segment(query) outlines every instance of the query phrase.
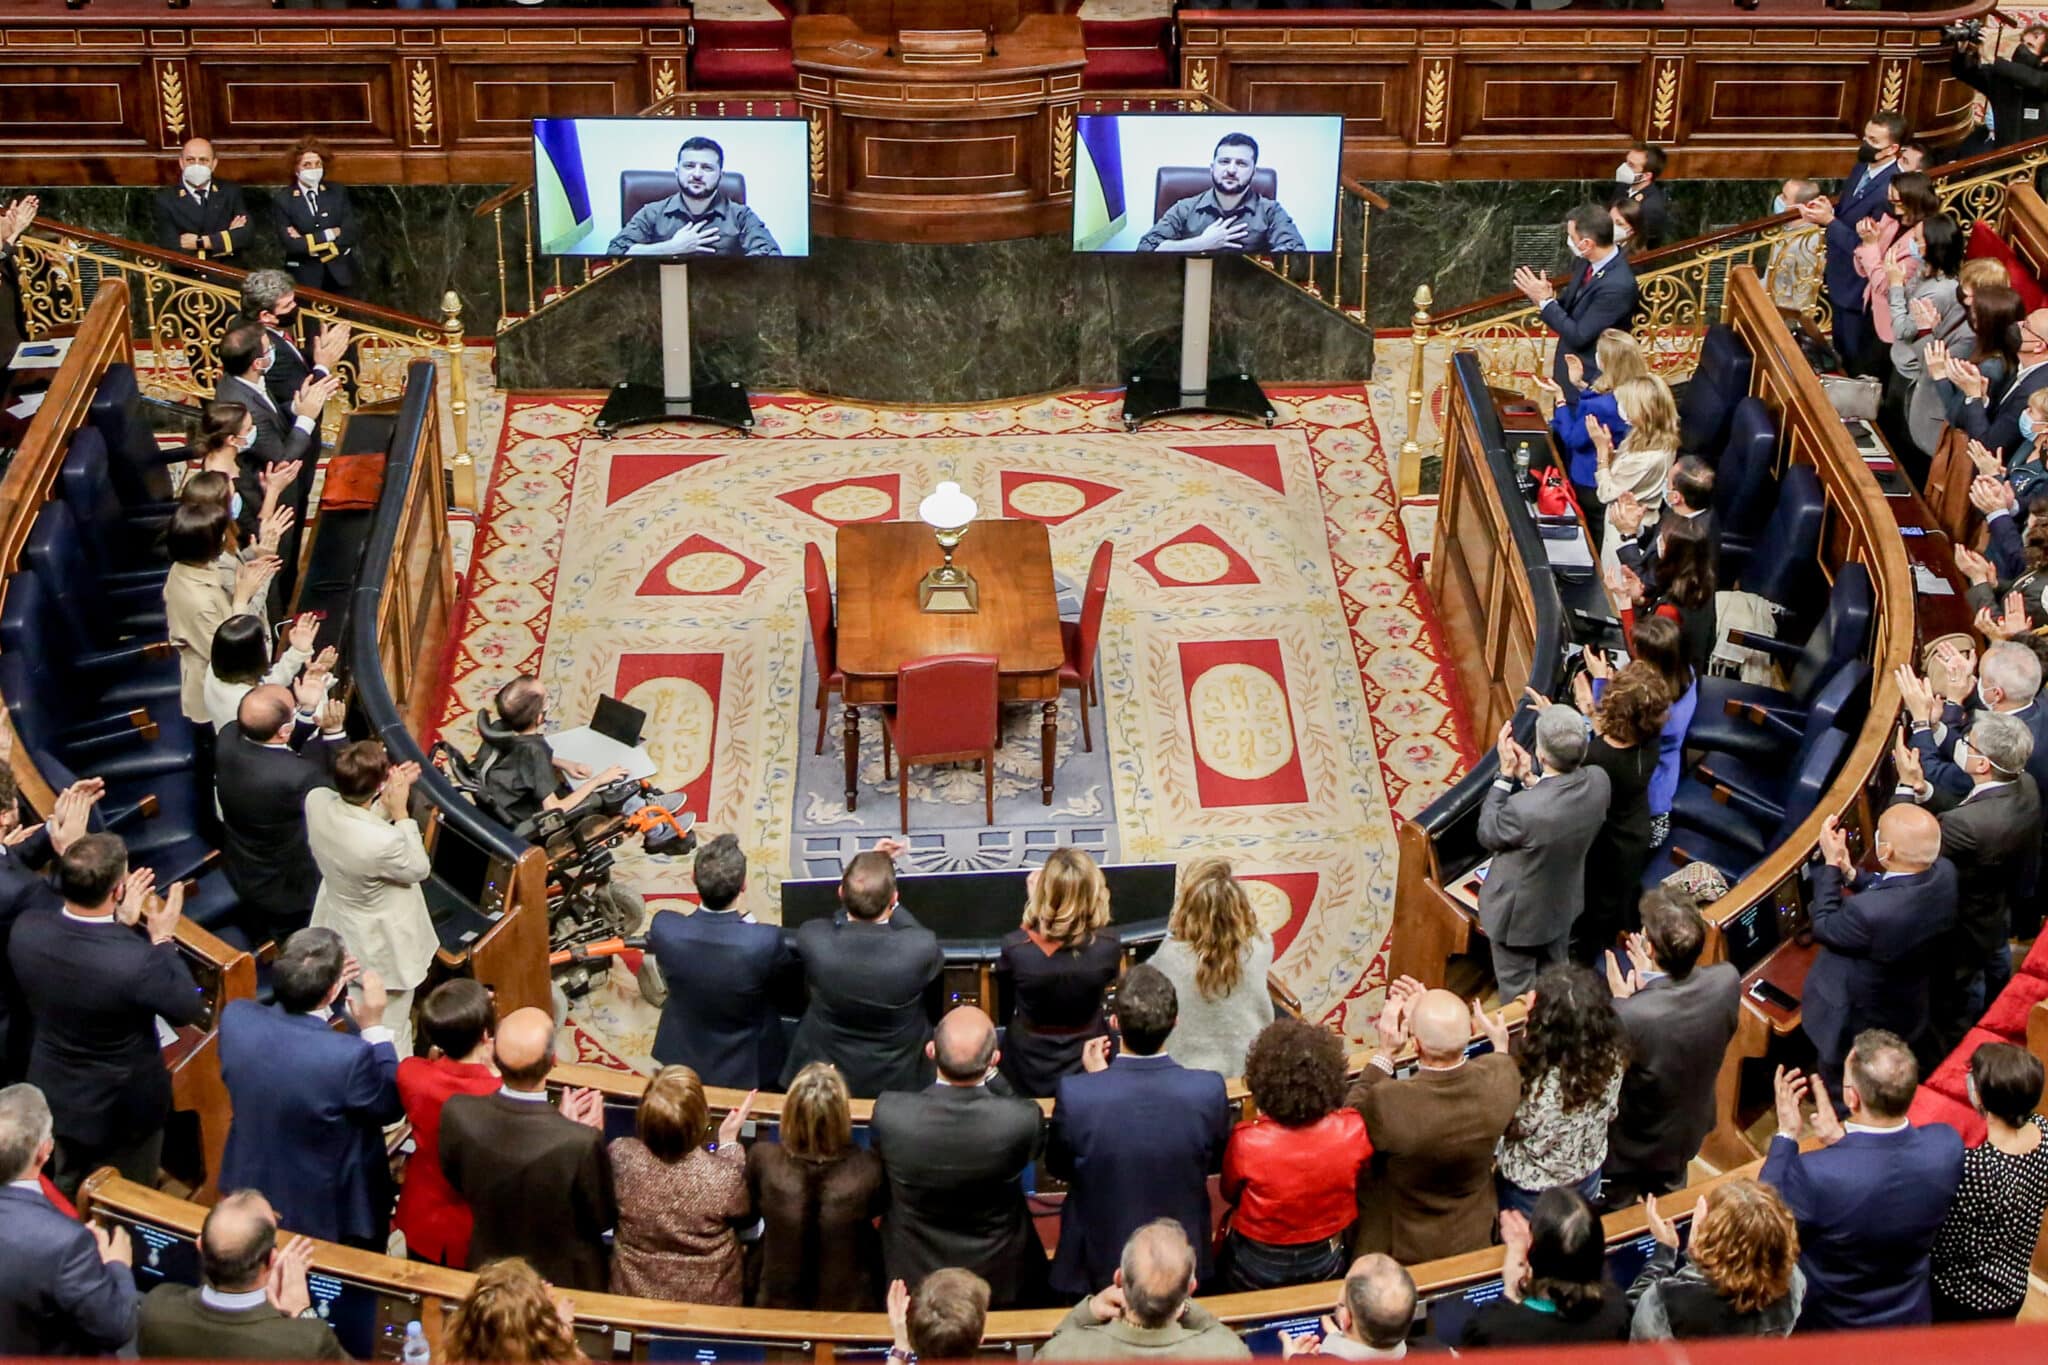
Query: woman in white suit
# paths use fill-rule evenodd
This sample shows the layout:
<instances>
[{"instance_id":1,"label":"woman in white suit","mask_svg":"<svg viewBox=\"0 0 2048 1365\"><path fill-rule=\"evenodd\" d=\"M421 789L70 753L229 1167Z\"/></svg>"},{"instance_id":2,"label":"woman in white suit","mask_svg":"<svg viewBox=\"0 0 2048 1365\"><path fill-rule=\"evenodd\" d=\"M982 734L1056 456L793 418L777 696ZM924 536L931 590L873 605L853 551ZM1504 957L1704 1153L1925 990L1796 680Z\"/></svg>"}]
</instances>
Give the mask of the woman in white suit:
<instances>
[{"instance_id":1,"label":"woman in white suit","mask_svg":"<svg viewBox=\"0 0 2048 1365\"><path fill-rule=\"evenodd\" d=\"M411 1007L415 990L424 980L439 944L420 886L432 871L419 826L408 814L410 791L421 772L418 763L393 766L381 741L360 741L341 749L333 761L334 789L316 788L304 799L309 844L322 878L314 903L312 925L334 929L363 968L375 970L387 985L390 1001L385 1016L401 1058L412 1053Z\"/></svg>"}]
</instances>

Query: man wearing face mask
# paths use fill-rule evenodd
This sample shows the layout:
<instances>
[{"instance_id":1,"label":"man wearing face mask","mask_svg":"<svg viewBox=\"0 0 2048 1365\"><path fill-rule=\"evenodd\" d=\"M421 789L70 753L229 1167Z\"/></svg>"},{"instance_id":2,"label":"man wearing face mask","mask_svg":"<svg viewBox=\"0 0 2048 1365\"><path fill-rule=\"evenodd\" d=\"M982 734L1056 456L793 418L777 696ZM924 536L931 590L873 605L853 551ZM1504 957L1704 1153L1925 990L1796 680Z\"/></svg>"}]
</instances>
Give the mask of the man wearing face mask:
<instances>
[{"instance_id":1,"label":"man wearing face mask","mask_svg":"<svg viewBox=\"0 0 2048 1365\"><path fill-rule=\"evenodd\" d=\"M280 409L288 407L308 377L327 378L347 348L351 329L345 321L325 324L315 336L307 337L306 316L298 304L294 279L281 270L265 269L250 272L242 283L242 312L230 328L251 322L261 325L270 340L274 356L263 380L271 399Z\"/></svg>"},{"instance_id":2,"label":"man wearing face mask","mask_svg":"<svg viewBox=\"0 0 2048 1365\"><path fill-rule=\"evenodd\" d=\"M1933 951L1955 924L1958 884L1955 866L1941 857L1942 831L1934 815L1911 804L1889 806L1879 817L1874 842L1880 873L1860 873L1848 850L1848 834L1837 817L1829 816L1818 841L1823 861L1811 871L1810 930L1821 948L1807 976L1802 1001L1802 1026L1818 1053L1817 1069L1832 1094L1840 1094L1843 1068L1857 1034L1869 1028L1887 1029L1906 1039L1918 1054L1928 1046L1930 986L1940 955Z\"/></svg>"},{"instance_id":3,"label":"man wearing face mask","mask_svg":"<svg viewBox=\"0 0 2048 1365\"><path fill-rule=\"evenodd\" d=\"M1639 142L1632 147L1615 172L1616 189L1608 202L1617 206L1625 200L1632 201L1639 206L1641 217L1641 249L1654 249L1665 241L1669 226L1669 204L1663 184L1668 159L1663 149Z\"/></svg>"},{"instance_id":4,"label":"man wearing face mask","mask_svg":"<svg viewBox=\"0 0 2048 1365\"><path fill-rule=\"evenodd\" d=\"M241 191L236 185L214 179L215 157L211 144L204 138L193 138L180 149L180 185L159 190L155 197L156 245L162 249L187 253L203 260L233 263L249 237L249 219Z\"/></svg>"},{"instance_id":5,"label":"man wearing face mask","mask_svg":"<svg viewBox=\"0 0 2048 1365\"><path fill-rule=\"evenodd\" d=\"M1639 302L1635 275L1614 242L1613 222L1606 208L1589 203L1572 211L1565 223L1566 244L1574 259L1569 278L1562 290L1554 287L1546 276L1526 266L1516 268L1512 285L1539 309L1541 320L1560 337L1553 358L1553 379L1559 385L1589 383L1599 376L1597 346L1600 333L1609 328L1627 329ZM1567 354L1577 354L1582 364L1582 380L1569 375L1565 361Z\"/></svg>"},{"instance_id":6,"label":"man wearing face mask","mask_svg":"<svg viewBox=\"0 0 2048 1365\"><path fill-rule=\"evenodd\" d=\"M2011 978L2010 942L2018 908L2030 899L2038 871L2042 818L2038 787L2025 770L2034 742L2025 725L2010 716L1993 713L1980 716L1965 739L1957 740L1952 758L1972 786L1960 797L1926 780L1914 749L1902 743L1894 752L1898 783L1893 802L1918 804L1937 814L1941 831L1941 855L1955 866L1959 878L1956 925L1945 947L1947 974L1936 979L1933 995L1934 1054L1941 1057L1951 1051Z\"/></svg>"},{"instance_id":7,"label":"man wearing face mask","mask_svg":"<svg viewBox=\"0 0 2048 1365\"><path fill-rule=\"evenodd\" d=\"M742 256L780 256L780 247L761 219L747 206L728 197L722 189L723 151L719 143L705 137L692 137L681 143L675 166L678 193L642 207L606 249L610 255L649 255L680 260L699 255Z\"/></svg>"},{"instance_id":8,"label":"man wearing face mask","mask_svg":"<svg viewBox=\"0 0 2048 1365\"><path fill-rule=\"evenodd\" d=\"M1901 115L1887 111L1874 115L1865 126L1857 154L1857 165L1847 178L1838 203L1819 197L1799 208L1804 220L1825 229L1824 282L1834 321L1833 342L1850 372L1857 374L1873 352L1874 333L1867 313L1866 280L1856 270L1854 256L1862 241L1856 225L1888 215L1888 187L1897 170L1898 149L1907 136L1907 123Z\"/></svg>"},{"instance_id":9,"label":"man wearing face mask","mask_svg":"<svg viewBox=\"0 0 2048 1365\"><path fill-rule=\"evenodd\" d=\"M1989 148L2001 148L2048 134L2048 68L2043 65L2043 51L2048 48L2048 24L2037 22L2026 27L2010 59L1998 58L1981 44L1959 44L1950 58L1954 77L1984 94L1989 105Z\"/></svg>"},{"instance_id":10,"label":"man wearing face mask","mask_svg":"<svg viewBox=\"0 0 2048 1365\"><path fill-rule=\"evenodd\" d=\"M2048 710L2039 697L2043 679L2041 662L2030 648L2016 641L1992 642L1980 662L1971 654L1937 646L1948 676L1947 697L1938 697L1928 681L1902 665L1896 676L1910 725L1908 738L1928 781L1952 795L1961 797L1972 785L1954 757L1955 746L1984 714L2003 714L2020 722L2033 742L2025 766L2039 786L2048 781Z\"/></svg>"},{"instance_id":11,"label":"man wearing face mask","mask_svg":"<svg viewBox=\"0 0 2048 1365\"><path fill-rule=\"evenodd\" d=\"M263 468L316 455L319 415L340 384L334 375L306 378L289 406L276 403L264 378L275 361L276 349L262 324L245 323L230 329L219 348L223 373L216 395L217 401L243 404L254 421L254 440L240 453L237 483L245 508L261 504ZM306 519L316 460L304 458L299 474L279 498L279 505L293 508L296 519L277 550L284 564L271 584L271 620L286 616L295 583L300 535Z\"/></svg>"}]
</instances>

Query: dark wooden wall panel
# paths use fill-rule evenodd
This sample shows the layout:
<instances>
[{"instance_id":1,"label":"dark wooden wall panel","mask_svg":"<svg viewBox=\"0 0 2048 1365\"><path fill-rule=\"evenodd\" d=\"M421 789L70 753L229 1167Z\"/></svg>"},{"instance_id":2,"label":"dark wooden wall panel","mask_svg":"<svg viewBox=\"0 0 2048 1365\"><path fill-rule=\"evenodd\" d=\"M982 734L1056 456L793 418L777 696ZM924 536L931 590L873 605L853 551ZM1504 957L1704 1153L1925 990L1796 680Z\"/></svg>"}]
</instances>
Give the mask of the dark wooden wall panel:
<instances>
[{"instance_id":1,"label":"dark wooden wall panel","mask_svg":"<svg viewBox=\"0 0 2048 1365\"><path fill-rule=\"evenodd\" d=\"M1594 137L1630 142L1645 75L1641 63L1555 63L1527 57L1465 60L1458 65L1457 128L1462 136L1526 138L1537 137Z\"/></svg>"},{"instance_id":2,"label":"dark wooden wall panel","mask_svg":"<svg viewBox=\"0 0 2048 1365\"><path fill-rule=\"evenodd\" d=\"M0 65L0 142L61 143L84 139L143 145L149 110L150 93L144 68L132 61L98 63L70 63L56 66Z\"/></svg>"}]
</instances>

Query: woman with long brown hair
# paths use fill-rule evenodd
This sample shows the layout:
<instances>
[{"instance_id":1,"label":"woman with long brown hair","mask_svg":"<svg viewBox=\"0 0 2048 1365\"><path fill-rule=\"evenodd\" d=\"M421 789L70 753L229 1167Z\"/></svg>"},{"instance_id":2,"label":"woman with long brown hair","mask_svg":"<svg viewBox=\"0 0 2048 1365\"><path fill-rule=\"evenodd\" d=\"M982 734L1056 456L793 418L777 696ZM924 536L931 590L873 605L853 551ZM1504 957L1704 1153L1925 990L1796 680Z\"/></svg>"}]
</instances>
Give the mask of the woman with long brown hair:
<instances>
[{"instance_id":1,"label":"woman with long brown hair","mask_svg":"<svg viewBox=\"0 0 2048 1365\"><path fill-rule=\"evenodd\" d=\"M756 1141L750 1149L746 1175L753 1205L764 1221L757 1307L842 1312L876 1311L881 1303L879 1243L874 1222L886 1201L881 1160L871 1149L854 1145L847 1082L830 1062L813 1062L798 1072L785 1091L777 1142Z\"/></svg>"},{"instance_id":2,"label":"woman with long brown hair","mask_svg":"<svg viewBox=\"0 0 2048 1365\"><path fill-rule=\"evenodd\" d=\"M1618 1110L1621 1080L1629 1055L1628 1041L1604 984L1583 966L1568 963L1547 968L1537 979L1521 1054L1522 1098L1504 1137L1498 1161L1497 1180L1500 1209L1528 1213L1544 1190L1566 1186L1590 1201L1597 1198L1607 1150L1608 1128Z\"/></svg>"},{"instance_id":3,"label":"woman with long brown hair","mask_svg":"<svg viewBox=\"0 0 2048 1365\"><path fill-rule=\"evenodd\" d=\"M638 1105L635 1136L616 1139L608 1145L618 1209L610 1288L614 1293L738 1307L743 1298L742 1253L732 1223L749 1209L745 1172L746 1153L739 1139L752 1099L726 1114L709 1151L703 1145L712 1132L707 1098L697 1072L683 1065L664 1066L649 1082Z\"/></svg>"},{"instance_id":4,"label":"woman with long brown hair","mask_svg":"<svg viewBox=\"0 0 2048 1365\"><path fill-rule=\"evenodd\" d=\"M1211 1070L1230 1078L1241 1074L1249 1044L1275 1016L1266 981L1273 959L1273 941L1259 927L1247 895L1224 857L1205 857L1183 867L1177 900L1168 922L1168 936L1150 962L1174 984L1178 1000L1177 1024L1164 1049L1184 1067Z\"/></svg>"},{"instance_id":5,"label":"woman with long brown hair","mask_svg":"<svg viewBox=\"0 0 2048 1365\"><path fill-rule=\"evenodd\" d=\"M1616 673L1595 700L1587 673L1578 676L1575 697L1582 711L1590 712L1593 733L1584 762L1607 772L1610 792L1606 815L1586 858L1584 907L1574 929L1574 958L1597 966L1601 953L1615 946L1619 933L1635 928L1639 883L1652 846L1652 823L1648 792L1659 762L1659 736L1672 702L1658 670L1646 662L1630 662Z\"/></svg>"},{"instance_id":6,"label":"woman with long brown hair","mask_svg":"<svg viewBox=\"0 0 2048 1365\"><path fill-rule=\"evenodd\" d=\"M1027 878L1027 901L1021 926L1004 937L996 972L1010 989L1013 1005L1002 1053L1001 1067L1019 1094L1035 1098L1052 1097L1061 1076L1080 1070L1086 1041L1109 1032L1103 1009L1106 990L1118 977L1122 955L1121 938L1109 928L1110 894L1101 870L1084 850L1064 846L1053 851Z\"/></svg>"},{"instance_id":7,"label":"woman with long brown hair","mask_svg":"<svg viewBox=\"0 0 2048 1365\"><path fill-rule=\"evenodd\" d=\"M1733 1178L1715 1187L1695 1204L1689 1251L1680 1253L1677 1228L1660 1214L1653 1197L1643 1202L1657 1248L1626 1293L1634 1309L1631 1338L1637 1340L1790 1335L1800 1311L1806 1282L1798 1267L1799 1243L1796 1221L1776 1189L1749 1178Z\"/></svg>"},{"instance_id":8,"label":"woman with long brown hair","mask_svg":"<svg viewBox=\"0 0 2048 1365\"><path fill-rule=\"evenodd\" d=\"M450 1365L569 1365L587 1360L577 1345L566 1301L554 1298L547 1283L527 1261L516 1257L491 1262L480 1269L471 1288L449 1318L443 1336L441 1358Z\"/></svg>"}]
</instances>

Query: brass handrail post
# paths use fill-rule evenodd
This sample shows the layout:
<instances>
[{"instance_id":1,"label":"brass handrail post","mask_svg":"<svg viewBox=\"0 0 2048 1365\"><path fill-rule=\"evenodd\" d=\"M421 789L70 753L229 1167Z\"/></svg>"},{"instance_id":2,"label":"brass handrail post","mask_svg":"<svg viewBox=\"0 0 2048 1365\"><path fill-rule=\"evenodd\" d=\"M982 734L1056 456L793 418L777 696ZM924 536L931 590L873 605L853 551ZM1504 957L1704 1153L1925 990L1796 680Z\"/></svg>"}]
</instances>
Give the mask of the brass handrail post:
<instances>
[{"instance_id":1,"label":"brass handrail post","mask_svg":"<svg viewBox=\"0 0 2048 1365\"><path fill-rule=\"evenodd\" d=\"M1414 311L1412 317L1412 352L1407 400L1407 432L1400 448L1400 467L1398 473L1399 496L1404 500L1418 496L1420 492L1420 465L1422 446L1419 437L1423 413L1425 375L1424 370L1433 294L1429 284L1418 285L1414 295Z\"/></svg>"},{"instance_id":2,"label":"brass handrail post","mask_svg":"<svg viewBox=\"0 0 2048 1365\"><path fill-rule=\"evenodd\" d=\"M1342 311L1343 249L1345 235L1343 217L1346 194L1340 184L1337 200L1337 215L1334 236L1333 282L1329 302L1333 308Z\"/></svg>"},{"instance_id":3,"label":"brass handrail post","mask_svg":"<svg viewBox=\"0 0 2048 1365\"><path fill-rule=\"evenodd\" d=\"M524 220L526 240L524 249L528 298L528 314L538 311L539 303L535 274L536 250L534 213L531 192L525 191L520 196Z\"/></svg>"},{"instance_id":4,"label":"brass handrail post","mask_svg":"<svg viewBox=\"0 0 2048 1365\"><path fill-rule=\"evenodd\" d=\"M477 508L476 481L468 434L468 409L466 379L466 340L462 314L462 302L456 291L448 290L442 298L443 321L442 325L444 349L450 362L451 419L457 448L453 454L453 479L455 502L463 509L474 512Z\"/></svg>"},{"instance_id":5,"label":"brass handrail post","mask_svg":"<svg viewBox=\"0 0 2048 1365\"><path fill-rule=\"evenodd\" d=\"M1359 320L1369 325L1367 308L1368 298L1369 233L1372 208L1370 201L1360 197L1361 219L1361 241L1358 256L1358 291L1356 305L1356 313Z\"/></svg>"},{"instance_id":6,"label":"brass handrail post","mask_svg":"<svg viewBox=\"0 0 2048 1365\"><path fill-rule=\"evenodd\" d=\"M493 223L497 254L497 274L500 299L500 309L497 330L502 332L509 322L509 299L507 277L507 265L502 224L503 212L502 207L492 209Z\"/></svg>"}]
</instances>

